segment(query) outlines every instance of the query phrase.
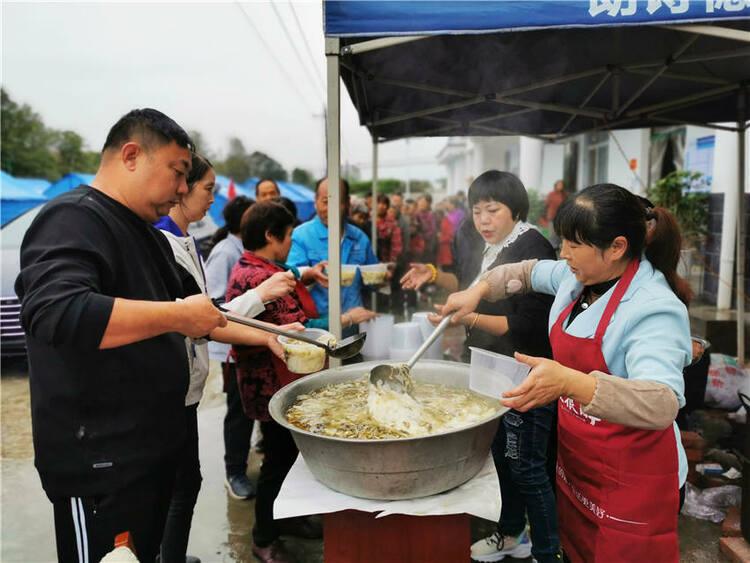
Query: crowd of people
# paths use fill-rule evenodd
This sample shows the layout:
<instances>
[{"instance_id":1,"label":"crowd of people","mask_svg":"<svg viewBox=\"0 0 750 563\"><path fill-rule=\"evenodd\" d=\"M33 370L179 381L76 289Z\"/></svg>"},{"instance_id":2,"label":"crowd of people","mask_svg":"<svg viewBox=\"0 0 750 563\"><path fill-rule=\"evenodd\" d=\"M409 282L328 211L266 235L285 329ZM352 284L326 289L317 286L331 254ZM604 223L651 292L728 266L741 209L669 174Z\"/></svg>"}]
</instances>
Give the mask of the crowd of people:
<instances>
[{"instance_id":1,"label":"crowd of people","mask_svg":"<svg viewBox=\"0 0 750 563\"><path fill-rule=\"evenodd\" d=\"M308 518L285 523L274 518L272 505L298 453L291 434L268 415L270 396L298 376L287 369L278 339L267 332L227 321L221 309L291 330L328 327L328 179L315 185L315 216L303 224L272 178L259 180L254 197L231 198L223 210L225 225L215 233L205 261L188 227L205 216L214 200L215 174L211 162L195 152L191 139L175 121L154 109L127 113L109 131L94 181L51 200L31 224L21 248L21 271L16 283L28 345L35 463L53 508L59 561L98 561L113 548L114 537L127 530L140 561L196 562L187 552L193 510L201 487L197 409L213 361L221 369L227 405L224 426L226 488L233 499L256 498L251 550L261 562L293 562L280 539L282 533L320 538L321 528ZM558 237L548 241L529 221L529 198L523 183L513 174L492 169L477 177L467 190L434 205L428 192L406 200L401 193L355 198L341 181L341 263L359 265L390 263L391 288L400 299L432 285L450 294L430 319L436 323L447 314L466 331L464 362L471 346L513 356L532 367L524 383L504 394L505 414L491 448L502 493L502 513L495 533L471 546L471 559L483 562L531 555L541 563L561 560L563 551L572 561L677 560L676 516L684 490L686 462L673 419L685 399L681 369L693 359L686 308L691 290L675 272L681 235L671 215L618 186L600 183L567 198L560 182L548 199L546 215ZM359 274L341 292L341 323L346 337L377 314L365 305L368 292ZM260 427L262 460L257 484L247 479L247 463L254 424Z\"/></svg>"}]
</instances>

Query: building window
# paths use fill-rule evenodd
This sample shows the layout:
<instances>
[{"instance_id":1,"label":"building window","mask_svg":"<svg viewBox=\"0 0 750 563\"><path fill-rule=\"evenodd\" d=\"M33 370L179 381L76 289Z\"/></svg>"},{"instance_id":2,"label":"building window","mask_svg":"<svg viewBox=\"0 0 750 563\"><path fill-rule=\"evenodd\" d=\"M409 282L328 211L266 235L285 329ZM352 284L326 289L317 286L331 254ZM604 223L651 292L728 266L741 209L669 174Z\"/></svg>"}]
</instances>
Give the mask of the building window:
<instances>
[{"instance_id":1,"label":"building window","mask_svg":"<svg viewBox=\"0 0 750 563\"><path fill-rule=\"evenodd\" d=\"M587 148L588 170L587 179L589 185L606 182L608 181L608 147L609 141L607 132L595 132L587 135Z\"/></svg>"}]
</instances>

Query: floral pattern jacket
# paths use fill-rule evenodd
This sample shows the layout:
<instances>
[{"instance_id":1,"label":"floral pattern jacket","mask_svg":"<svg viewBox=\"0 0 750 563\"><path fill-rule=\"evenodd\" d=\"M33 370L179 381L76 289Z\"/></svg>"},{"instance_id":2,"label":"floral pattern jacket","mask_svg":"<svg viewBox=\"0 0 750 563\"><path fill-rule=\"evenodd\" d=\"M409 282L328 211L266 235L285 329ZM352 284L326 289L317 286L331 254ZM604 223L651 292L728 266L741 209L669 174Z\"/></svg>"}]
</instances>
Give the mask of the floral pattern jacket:
<instances>
[{"instance_id":1,"label":"floral pattern jacket","mask_svg":"<svg viewBox=\"0 0 750 563\"><path fill-rule=\"evenodd\" d=\"M233 346L231 352L236 362L237 380L244 412L250 418L262 421L270 420L268 406L271 396L282 387L278 372L286 369L284 363L274 356L266 346ZM311 297L302 283L298 281L297 286L291 293L267 304L265 311L256 317L259 320L279 325L297 322L303 323L309 319L317 317L317 312ZM255 288L275 273L286 269L254 253L246 250L232 270L228 284L226 297L227 302L250 289Z\"/></svg>"}]
</instances>

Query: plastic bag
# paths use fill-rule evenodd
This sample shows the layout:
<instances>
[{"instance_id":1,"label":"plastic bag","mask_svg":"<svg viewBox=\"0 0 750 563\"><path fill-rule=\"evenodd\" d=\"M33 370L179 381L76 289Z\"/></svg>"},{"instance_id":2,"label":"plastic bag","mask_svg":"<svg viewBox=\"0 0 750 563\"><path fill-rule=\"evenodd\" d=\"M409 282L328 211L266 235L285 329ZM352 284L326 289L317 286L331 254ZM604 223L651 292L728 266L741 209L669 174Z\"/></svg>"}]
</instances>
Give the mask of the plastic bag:
<instances>
[{"instance_id":1,"label":"plastic bag","mask_svg":"<svg viewBox=\"0 0 750 563\"><path fill-rule=\"evenodd\" d=\"M710 521L716 523L722 522L726 517L726 510L731 506L740 506L741 498L741 487L734 485L728 485L700 490L689 483L686 483L686 491L685 500L681 512L684 515L691 516L698 519Z\"/></svg>"},{"instance_id":2,"label":"plastic bag","mask_svg":"<svg viewBox=\"0 0 750 563\"><path fill-rule=\"evenodd\" d=\"M750 393L748 386L748 377L735 358L724 354L711 354L705 397L705 402L707 406L731 410L736 410L741 404L738 396L738 392Z\"/></svg>"}]
</instances>

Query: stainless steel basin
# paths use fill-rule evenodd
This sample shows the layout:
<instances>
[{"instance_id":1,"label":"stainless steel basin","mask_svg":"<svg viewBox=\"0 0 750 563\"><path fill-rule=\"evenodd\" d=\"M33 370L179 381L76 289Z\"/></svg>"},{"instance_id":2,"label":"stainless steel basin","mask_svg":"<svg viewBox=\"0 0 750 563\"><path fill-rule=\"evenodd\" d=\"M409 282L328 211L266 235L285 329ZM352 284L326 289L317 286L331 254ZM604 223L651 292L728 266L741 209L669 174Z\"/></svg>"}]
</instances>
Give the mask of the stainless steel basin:
<instances>
[{"instance_id":1,"label":"stainless steel basin","mask_svg":"<svg viewBox=\"0 0 750 563\"><path fill-rule=\"evenodd\" d=\"M490 419L464 428L428 436L398 439L368 440L338 438L319 435L299 429L286 420L285 413L298 396L324 386L360 378L380 361L374 361L331 369L309 375L282 388L271 399L269 409L274 420L291 431L296 444L312 473L320 481L332 489L357 497L390 500L423 497L449 490L469 480L480 470L486 459L501 416L509 409L503 407ZM436 360L424 360L417 363L410 373L415 380L464 388L469 388L470 365Z\"/></svg>"}]
</instances>

